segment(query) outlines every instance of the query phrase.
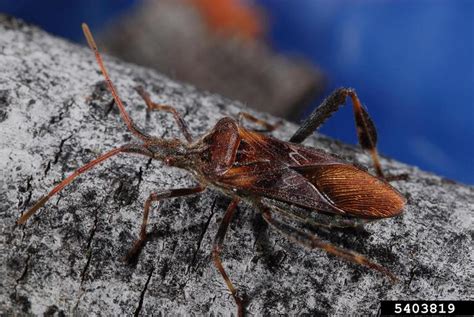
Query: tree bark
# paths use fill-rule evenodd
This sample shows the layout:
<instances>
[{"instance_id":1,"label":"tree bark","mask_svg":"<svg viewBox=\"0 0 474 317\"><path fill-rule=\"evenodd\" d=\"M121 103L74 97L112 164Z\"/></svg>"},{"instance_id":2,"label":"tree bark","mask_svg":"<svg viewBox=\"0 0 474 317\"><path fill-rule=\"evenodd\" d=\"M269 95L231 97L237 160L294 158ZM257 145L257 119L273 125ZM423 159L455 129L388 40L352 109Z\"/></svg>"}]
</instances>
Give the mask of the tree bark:
<instances>
[{"instance_id":1,"label":"tree bark","mask_svg":"<svg viewBox=\"0 0 474 317\"><path fill-rule=\"evenodd\" d=\"M148 229L149 238L135 265L126 265L122 259L138 234L145 200L151 192L197 184L189 173L137 156L120 154L83 175L53 198L24 225L16 225L17 218L62 179L74 170L102 153L132 140L113 103L90 50L54 37L12 18L1 16L0 21L0 189L1 241L0 314L146 315L150 314L181 315L212 313L216 315L236 314L236 306L220 275L213 265L210 253L212 242L229 199L213 189L188 198L165 201L160 211L154 208ZM383 157L382 166L392 174L410 173L409 181L393 183L408 200L404 214L395 218L379 221L356 230L315 231L322 237L336 244L356 251L391 269L401 281L393 285L381 274L328 255L320 250L309 251L266 228L256 210L245 204L240 205L227 234L222 259L231 279L247 300L246 312L256 315L297 314L326 314L335 315L376 314L381 299L473 299L472 289L468 282L473 275L472 254L472 220L474 189L419 170L412 167ZM140 85L150 92L153 100L172 105L183 115L195 137L207 132L222 116L234 116L244 108L241 104L170 80L154 71L121 62L106 55L105 62L129 113L136 123L151 134L168 138L181 136L171 116L165 113L146 114L145 105L133 88ZM359 149L316 134L305 143L337 154L359 164L370 165L370 157ZM285 123L273 135L286 140L296 129L296 125ZM271 122L276 119L264 114L255 114Z\"/></svg>"}]
</instances>

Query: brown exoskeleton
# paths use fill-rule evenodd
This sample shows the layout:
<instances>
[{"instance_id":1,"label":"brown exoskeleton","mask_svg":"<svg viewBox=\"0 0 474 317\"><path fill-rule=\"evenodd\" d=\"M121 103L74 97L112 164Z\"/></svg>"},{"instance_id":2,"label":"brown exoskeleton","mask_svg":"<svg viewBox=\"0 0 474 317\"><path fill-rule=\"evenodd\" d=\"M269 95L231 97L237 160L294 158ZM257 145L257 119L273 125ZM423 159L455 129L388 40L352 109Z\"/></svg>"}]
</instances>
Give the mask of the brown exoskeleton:
<instances>
[{"instance_id":1,"label":"brown exoskeleton","mask_svg":"<svg viewBox=\"0 0 474 317\"><path fill-rule=\"evenodd\" d=\"M93 51L122 117L128 128L141 142L123 145L108 152L78 169L55 187L19 218L18 223L23 224L54 195L70 183L78 176L114 155L121 153L134 153L165 162L170 165L191 171L200 185L192 188L171 189L152 193L145 202L143 220L138 238L128 254L128 259L136 258L145 241L147 221L152 203L164 199L195 194L203 191L208 187L218 189L232 198L215 237L212 255L215 264L237 304L239 316L243 314L244 306L222 264L220 254L227 229L239 202L243 201L252 205L261 212L264 220L273 228L293 240L310 248L320 248L329 253L384 273L392 280L397 279L389 270L352 251L342 249L272 217L272 212L301 223L309 222L326 227L340 227L351 226L378 219L396 216L402 212L405 202L403 196L385 181L376 150L376 132L372 121L353 90L344 88L338 89L323 102L304 123L288 142L283 141L243 127L239 120L247 119L271 131L273 126L246 113L241 113L238 120L228 117L219 120L213 129L198 140L194 140L186 124L176 110L170 106L153 103L144 89L137 89L150 110L162 110L172 113L187 142L176 139L168 140L151 136L141 131L130 118L109 77L88 26L83 23L83 29L89 45ZM361 168L318 150L298 145L304 140L344 103L348 96L352 101L359 141L363 148L369 150L373 159L377 176L373 176Z\"/></svg>"}]
</instances>

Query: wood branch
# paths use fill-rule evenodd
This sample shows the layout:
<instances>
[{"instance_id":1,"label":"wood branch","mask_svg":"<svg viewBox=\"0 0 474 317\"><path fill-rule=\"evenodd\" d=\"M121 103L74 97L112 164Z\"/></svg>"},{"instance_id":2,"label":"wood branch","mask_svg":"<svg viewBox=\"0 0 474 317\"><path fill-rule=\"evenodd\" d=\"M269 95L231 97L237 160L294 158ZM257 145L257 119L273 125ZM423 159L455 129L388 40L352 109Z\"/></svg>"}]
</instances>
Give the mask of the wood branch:
<instances>
[{"instance_id":1,"label":"wood branch","mask_svg":"<svg viewBox=\"0 0 474 317\"><path fill-rule=\"evenodd\" d=\"M166 201L159 212L154 209L150 221L148 241L134 266L127 265L122 260L139 231L144 203L150 193L161 189L182 187L196 184L189 173L132 155L116 156L82 176L53 198L24 225L16 225L17 218L62 179L75 169L103 153L132 139L120 117L89 49L64 41L14 19L2 16L0 20L0 193L1 234L0 311L2 315L15 314L146 315L235 314L236 306L211 260L211 245L229 199L213 189L189 198ZM472 299L472 223L474 189L383 157L382 166L391 174L410 173L409 181L393 183L409 200L403 216L368 224L363 229L328 232L317 230L321 237L341 246L355 250L392 270L401 281L392 285L385 276L326 254L319 250L310 251L292 243L263 225L260 215L251 206L240 205L230 227L222 256L225 268L240 291L248 299L247 312L254 315L299 314L325 314L336 315L375 314L382 299ZM154 101L174 105L188 123L193 134L199 136L209 129L223 116L234 116L244 107L239 103L170 80L154 71L127 64L106 55L105 62L131 117L151 134L166 137L181 137L171 116L165 112L146 114L145 105L134 89L139 84L149 91ZM306 141L308 145L318 147L367 166L371 158L357 148L317 135ZM285 123L273 135L286 140L296 129L296 125ZM252 113L273 123L276 119L265 114Z\"/></svg>"}]
</instances>

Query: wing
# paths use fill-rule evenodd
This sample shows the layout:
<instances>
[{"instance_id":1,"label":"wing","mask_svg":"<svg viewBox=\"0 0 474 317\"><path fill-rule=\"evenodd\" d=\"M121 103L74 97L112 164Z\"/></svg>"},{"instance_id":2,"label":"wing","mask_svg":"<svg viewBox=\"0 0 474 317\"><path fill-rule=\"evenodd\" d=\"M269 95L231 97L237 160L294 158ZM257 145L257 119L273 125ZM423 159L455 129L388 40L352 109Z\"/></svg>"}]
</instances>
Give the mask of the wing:
<instances>
[{"instance_id":1,"label":"wing","mask_svg":"<svg viewBox=\"0 0 474 317\"><path fill-rule=\"evenodd\" d=\"M242 166L236 166L230 169L218 179L219 186L235 190L240 194L252 196L262 196L308 208L335 213L344 213L344 211L334 208L307 179L299 173L283 165L276 165L275 162L253 162Z\"/></svg>"},{"instance_id":2,"label":"wing","mask_svg":"<svg viewBox=\"0 0 474 317\"><path fill-rule=\"evenodd\" d=\"M241 144L237 152L236 162L244 163L243 164L261 160L266 160L275 162L292 167L313 165L318 164L336 164L334 163L348 164L334 156L317 149L307 147L297 144L282 141L278 139L239 127L239 132Z\"/></svg>"},{"instance_id":3,"label":"wing","mask_svg":"<svg viewBox=\"0 0 474 317\"><path fill-rule=\"evenodd\" d=\"M316 210L365 218L382 218L395 216L402 211L405 201L402 195L386 182L350 164L346 163L323 152L279 140L254 132L239 128L241 140L233 166L218 179L220 186L235 189L246 195L258 195Z\"/></svg>"},{"instance_id":4,"label":"wing","mask_svg":"<svg viewBox=\"0 0 474 317\"><path fill-rule=\"evenodd\" d=\"M350 164L334 164L330 165L322 165L298 167L293 168L316 188L334 206L343 211L347 214L363 218L383 218L395 216L401 213L405 203L404 197L388 183Z\"/></svg>"}]
</instances>

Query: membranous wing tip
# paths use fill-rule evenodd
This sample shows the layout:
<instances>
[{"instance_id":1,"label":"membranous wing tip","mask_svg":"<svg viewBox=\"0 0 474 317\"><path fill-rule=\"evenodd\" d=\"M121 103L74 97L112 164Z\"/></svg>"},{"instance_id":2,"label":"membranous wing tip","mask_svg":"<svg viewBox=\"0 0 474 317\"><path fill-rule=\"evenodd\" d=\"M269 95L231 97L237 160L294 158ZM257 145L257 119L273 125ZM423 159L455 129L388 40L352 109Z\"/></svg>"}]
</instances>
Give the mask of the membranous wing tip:
<instances>
[{"instance_id":1,"label":"membranous wing tip","mask_svg":"<svg viewBox=\"0 0 474 317\"><path fill-rule=\"evenodd\" d=\"M405 203L405 199L399 192L386 182L350 164L330 164L326 165L319 165L296 167L292 168L302 175L315 186L318 191L332 204L346 214L364 218L383 218L396 216L401 213Z\"/></svg>"}]
</instances>

